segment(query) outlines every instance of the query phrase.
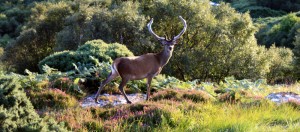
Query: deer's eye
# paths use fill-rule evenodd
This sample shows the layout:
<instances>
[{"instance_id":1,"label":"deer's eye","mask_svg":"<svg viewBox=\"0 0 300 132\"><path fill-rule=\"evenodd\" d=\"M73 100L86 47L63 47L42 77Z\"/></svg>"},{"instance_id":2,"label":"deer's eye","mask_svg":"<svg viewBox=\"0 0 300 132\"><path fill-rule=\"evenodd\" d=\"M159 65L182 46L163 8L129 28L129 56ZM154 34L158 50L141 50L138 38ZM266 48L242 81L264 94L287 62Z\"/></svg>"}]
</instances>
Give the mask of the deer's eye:
<instances>
[{"instance_id":1,"label":"deer's eye","mask_svg":"<svg viewBox=\"0 0 300 132\"><path fill-rule=\"evenodd\" d=\"M173 47L169 47L169 50L172 50Z\"/></svg>"}]
</instances>

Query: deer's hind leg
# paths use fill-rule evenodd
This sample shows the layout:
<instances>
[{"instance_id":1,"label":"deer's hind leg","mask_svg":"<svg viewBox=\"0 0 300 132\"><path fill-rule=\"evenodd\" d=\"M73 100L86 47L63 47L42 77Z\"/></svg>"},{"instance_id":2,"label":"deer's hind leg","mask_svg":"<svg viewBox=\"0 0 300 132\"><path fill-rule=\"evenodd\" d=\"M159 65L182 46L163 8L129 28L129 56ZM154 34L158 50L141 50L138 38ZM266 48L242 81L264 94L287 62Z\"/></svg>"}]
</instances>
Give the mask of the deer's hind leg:
<instances>
[{"instance_id":1,"label":"deer's hind leg","mask_svg":"<svg viewBox=\"0 0 300 132\"><path fill-rule=\"evenodd\" d=\"M115 78L119 75L117 72L116 73L112 67L112 72L110 74L106 79L106 80L103 81L100 86L95 96L95 101L97 104L98 100L98 97L101 91L104 86Z\"/></svg>"}]
</instances>

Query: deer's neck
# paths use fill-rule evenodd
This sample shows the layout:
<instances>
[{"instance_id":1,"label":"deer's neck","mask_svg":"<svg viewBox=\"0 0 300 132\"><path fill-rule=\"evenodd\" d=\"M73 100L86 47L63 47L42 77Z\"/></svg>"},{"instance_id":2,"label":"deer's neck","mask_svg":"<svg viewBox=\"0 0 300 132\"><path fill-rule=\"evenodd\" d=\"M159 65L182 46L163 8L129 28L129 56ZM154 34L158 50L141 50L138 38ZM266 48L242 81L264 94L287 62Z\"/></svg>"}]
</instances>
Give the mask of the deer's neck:
<instances>
[{"instance_id":1,"label":"deer's neck","mask_svg":"<svg viewBox=\"0 0 300 132\"><path fill-rule=\"evenodd\" d=\"M172 51L168 51L164 49L164 50L159 53L157 53L157 57L160 63L161 68L162 67L167 64L172 55Z\"/></svg>"}]
</instances>

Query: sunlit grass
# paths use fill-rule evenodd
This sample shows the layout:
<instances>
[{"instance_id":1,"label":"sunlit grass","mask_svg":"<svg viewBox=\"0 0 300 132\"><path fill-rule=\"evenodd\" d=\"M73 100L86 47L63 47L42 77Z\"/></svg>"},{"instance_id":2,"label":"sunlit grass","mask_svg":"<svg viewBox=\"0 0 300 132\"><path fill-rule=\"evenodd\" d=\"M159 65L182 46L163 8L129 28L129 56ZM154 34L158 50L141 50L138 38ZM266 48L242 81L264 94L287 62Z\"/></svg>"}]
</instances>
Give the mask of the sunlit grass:
<instances>
[{"instance_id":1,"label":"sunlit grass","mask_svg":"<svg viewBox=\"0 0 300 132\"><path fill-rule=\"evenodd\" d=\"M79 107L49 112L48 115L55 117L57 121L67 123L67 126L73 131L210 131L214 132L217 131L248 131L295 131L300 130L300 110L288 104L278 105L266 99L256 99L232 103L233 102L220 102L216 100L215 101L201 102L195 102L187 98L182 98L179 97L175 100L165 99L141 102L136 104L118 106L113 108L81 108ZM167 92L161 92L161 94L165 94ZM177 92L182 92L179 89ZM179 93L175 95L180 95Z\"/></svg>"},{"instance_id":2,"label":"sunlit grass","mask_svg":"<svg viewBox=\"0 0 300 132\"><path fill-rule=\"evenodd\" d=\"M65 109L49 110L43 113L42 116L46 115L55 118L57 122L64 123L72 131L158 131L205 131L209 132L230 131L246 132L269 131L296 131L300 130L300 102L293 102L279 105L265 98L268 94L276 92L289 92L300 93L300 85L297 83L292 85L270 85L264 84L257 87L249 88L239 87L228 92L213 95L201 90L193 90L171 89L160 90L152 95L150 101L146 101L133 104L127 104L119 106L107 108L92 108L70 107ZM222 88L221 86L216 86L210 85L211 91ZM234 95L235 99L229 98Z\"/></svg>"}]
</instances>

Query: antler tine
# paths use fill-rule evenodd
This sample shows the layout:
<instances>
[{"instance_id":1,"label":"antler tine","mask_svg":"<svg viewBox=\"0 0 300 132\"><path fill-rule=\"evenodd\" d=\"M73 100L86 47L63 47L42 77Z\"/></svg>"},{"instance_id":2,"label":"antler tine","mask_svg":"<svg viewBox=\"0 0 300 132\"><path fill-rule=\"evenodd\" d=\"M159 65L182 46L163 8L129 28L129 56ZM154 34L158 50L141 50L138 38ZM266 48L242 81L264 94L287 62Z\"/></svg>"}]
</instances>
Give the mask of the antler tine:
<instances>
[{"instance_id":1,"label":"antler tine","mask_svg":"<svg viewBox=\"0 0 300 132\"><path fill-rule=\"evenodd\" d=\"M165 38L164 37L160 37L156 34L154 33L151 26L153 22L153 18L152 17L150 21L147 25L148 29L150 33L156 37L156 39L160 40L164 40Z\"/></svg>"},{"instance_id":2,"label":"antler tine","mask_svg":"<svg viewBox=\"0 0 300 132\"><path fill-rule=\"evenodd\" d=\"M181 17L183 16L179 16L179 17L182 21L184 25L184 27L182 31L176 36L175 35L174 40L176 40L180 38L184 33L186 31L187 27L186 21Z\"/></svg>"}]
</instances>

